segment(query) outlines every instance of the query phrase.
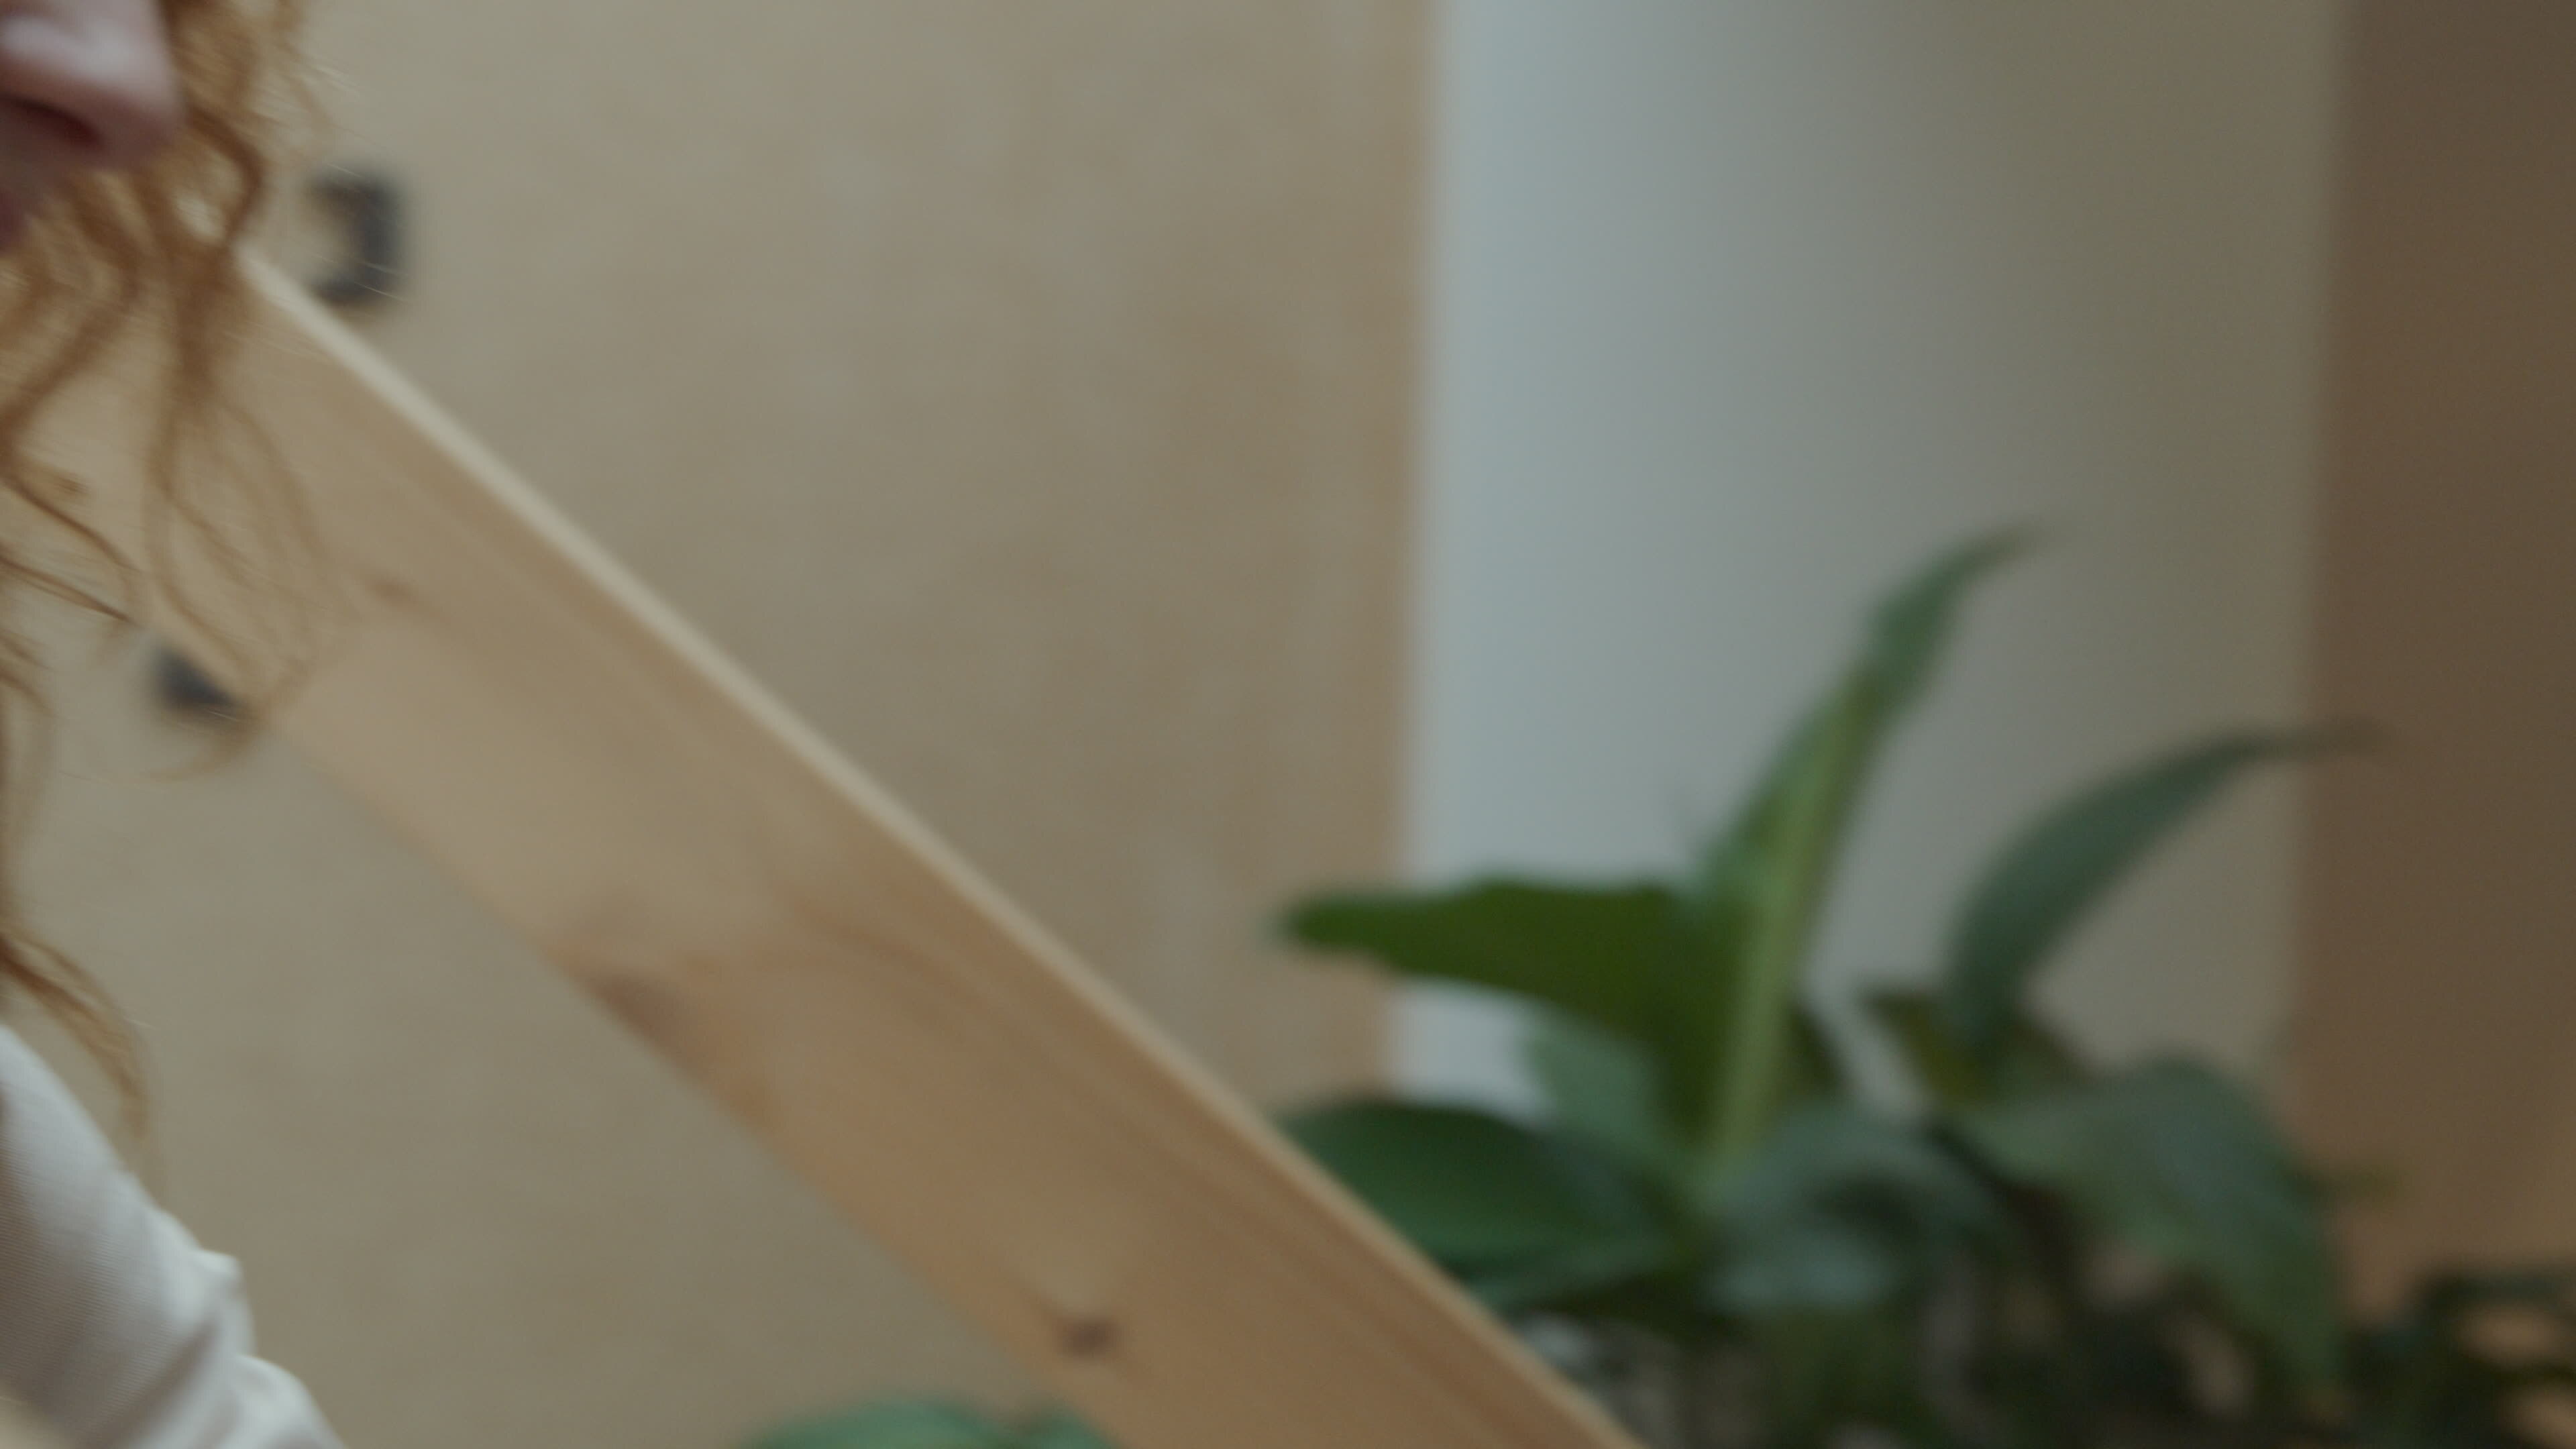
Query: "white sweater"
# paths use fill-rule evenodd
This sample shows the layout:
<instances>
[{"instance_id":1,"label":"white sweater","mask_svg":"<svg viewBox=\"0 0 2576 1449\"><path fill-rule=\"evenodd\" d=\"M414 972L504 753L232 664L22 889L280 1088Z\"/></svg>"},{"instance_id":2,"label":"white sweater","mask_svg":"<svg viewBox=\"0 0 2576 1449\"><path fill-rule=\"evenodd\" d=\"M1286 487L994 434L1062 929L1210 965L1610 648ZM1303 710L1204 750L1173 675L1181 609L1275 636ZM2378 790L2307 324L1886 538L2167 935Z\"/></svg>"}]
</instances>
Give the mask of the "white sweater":
<instances>
[{"instance_id":1,"label":"white sweater","mask_svg":"<svg viewBox=\"0 0 2576 1449\"><path fill-rule=\"evenodd\" d=\"M297 1381L253 1355L251 1329L233 1260L200 1249L184 1229L155 1206L59 1080L15 1034L0 1026L0 1391L31 1409L79 1449L337 1449L337 1443Z\"/></svg>"}]
</instances>

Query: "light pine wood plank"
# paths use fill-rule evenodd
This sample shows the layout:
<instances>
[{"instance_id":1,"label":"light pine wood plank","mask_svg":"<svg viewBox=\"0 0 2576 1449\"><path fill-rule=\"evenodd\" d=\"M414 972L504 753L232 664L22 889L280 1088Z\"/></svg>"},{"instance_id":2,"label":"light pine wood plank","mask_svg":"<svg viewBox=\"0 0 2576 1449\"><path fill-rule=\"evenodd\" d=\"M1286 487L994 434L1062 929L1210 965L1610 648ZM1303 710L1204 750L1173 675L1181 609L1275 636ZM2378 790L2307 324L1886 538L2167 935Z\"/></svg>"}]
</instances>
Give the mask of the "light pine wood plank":
<instances>
[{"instance_id":1,"label":"light pine wood plank","mask_svg":"<svg viewBox=\"0 0 2576 1449\"><path fill-rule=\"evenodd\" d=\"M797 1171L1060 1392L1133 1448L1567 1449L1625 1443L1613 1427L1289 1148L860 772L836 754L288 282L260 271L261 307L245 343L245 393L309 493L344 598L316 668L274 726L728 1107ZM137 475L106 391L67 423L59 452L90 481L109 527L133 538Z\"/></svg>"},{"instance_id":2,"label":"light pine wood plank","mask_svg":"<svg viewBox=\"0 0 2576 1449\"><path fill-rule=\"evenodd\" d=\"M1383 1061L1381 993L1363 973L1297 967L1261 925L1295 891L1384 872L1394 844L1430 0L779 0L728 8L691 0L332 0L313 15L338 158L383 169L414 199L422 264L398 303L351 317L352 327L837 748L855 759L1193 1055L1256 1105L1309 1100L1369 1079ZM710 1449L824 1406L931 1386L1004 1404L1034 1392L1002 1354L610 1021L280 744L174 789L114 779L185 753L124 651L94 666L65 649L62 773L30 843L27 907L142 1020L163 1102L169 1187L197 1233L250 1265L265 1343L365 1449L548 1449L567 1442ZM327 216L287 204L272 254L309 278L337 255ZM334 1183L328 1204L279 1197L279 1176Z\"/></svg>"}]
</instances>

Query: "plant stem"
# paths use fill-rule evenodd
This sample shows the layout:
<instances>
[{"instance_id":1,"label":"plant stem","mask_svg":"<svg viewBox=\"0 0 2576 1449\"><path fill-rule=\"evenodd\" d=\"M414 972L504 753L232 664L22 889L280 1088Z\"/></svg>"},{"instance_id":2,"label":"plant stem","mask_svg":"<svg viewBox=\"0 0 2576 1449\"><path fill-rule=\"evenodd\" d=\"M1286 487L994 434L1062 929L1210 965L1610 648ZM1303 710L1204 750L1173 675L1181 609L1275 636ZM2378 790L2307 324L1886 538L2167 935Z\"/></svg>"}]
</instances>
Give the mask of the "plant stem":
<instances>
[{"instance_id":1,"label":"plant stem","mask_svg":"<svg viewBox=\"0 0 2576 1449\"><path fill-rule=\"evenodd\" d=\"M1761 874L1755 895L1740 988L1729 1015L1727 1048L1721 1060L1712 1115L1712 1152L1721 1173L1737 1165L1762 1143L1784 1094L1795 1022L1796 990L1810 939L1830 889L1837 850L1864 778L1876 693L1864 677L1849 684L1814 726L1823 736L1803 763L1784 801L1776 854Z\"/></svg>"}]
</instances>

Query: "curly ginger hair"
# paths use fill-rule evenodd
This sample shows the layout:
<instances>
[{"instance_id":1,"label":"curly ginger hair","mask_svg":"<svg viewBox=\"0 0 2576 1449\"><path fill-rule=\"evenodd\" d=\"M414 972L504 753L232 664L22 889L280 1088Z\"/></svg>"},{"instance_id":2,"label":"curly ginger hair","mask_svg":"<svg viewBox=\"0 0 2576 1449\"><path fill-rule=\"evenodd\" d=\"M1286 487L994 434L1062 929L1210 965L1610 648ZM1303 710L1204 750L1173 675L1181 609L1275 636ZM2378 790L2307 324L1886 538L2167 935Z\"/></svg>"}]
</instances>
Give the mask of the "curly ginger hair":
<instances>
[{"instance_id":1,"label":"curly ginger hair","mask_svg":"<svg viewBox=\"0 0 2576 1449\"><path fill-rule=\"evenodd\" d=\"M222 377L248 296L235 259L269 199L278 153L304 108L294 47L305 0L161 0L185 114L173 141L139 171L89 174L69 182L0 264L0 509L13 523L0 531L0 816L18 817L42 751L29 749L43 722L40 651L6 612L33 590L127 623L138 570L80 515L78 487L45 467L33 446L39 423L68 387L129 341L148 342L160 367L146 459L157 524L214 534L218 552L229 546L211 521L221 510L213 490L283 490L277 475L191 466L219 434L257 431L229 409ZM16 830L0 827L0 1001L32 1000L58 1019L109 1074L134 1129L140 1130L144 1099L139 1063L127 1024L89 975L27 928L14 896ZM101 590L47 558L68 537L76 555L103 566L122 586ZM292 497L254 498L249 514L277 519Z\"/></svg>"}]
</instances>

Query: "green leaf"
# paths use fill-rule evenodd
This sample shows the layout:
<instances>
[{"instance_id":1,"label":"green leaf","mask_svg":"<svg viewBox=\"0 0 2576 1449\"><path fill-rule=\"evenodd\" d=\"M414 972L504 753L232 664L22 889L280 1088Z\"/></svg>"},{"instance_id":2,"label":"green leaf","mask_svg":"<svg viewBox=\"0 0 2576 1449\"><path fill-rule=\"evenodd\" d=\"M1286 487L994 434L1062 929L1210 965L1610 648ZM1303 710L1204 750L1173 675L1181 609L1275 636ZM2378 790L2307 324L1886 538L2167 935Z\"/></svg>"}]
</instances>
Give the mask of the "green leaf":
<instances>
[{"instance_id":1,"label":"green leaf","mask_svg":"<svg viewBox=\"0 0 2576 1449\"><path fill-rule=\"evenodd\" d=\"M1792 1312L1836 1312L1868 1307L1925 1290L1963 1251L2004 1242L2009 1228L2002 1207L1975 1174L1924 1134L1847 1104L1826 1104L1794 1111L1755 1155L1719 1181L1715 1204L1724 1248L1708 1284L1712 1307L1753 1317Z\"/></svg>"},{"instance_id":2,"label":"green leaf","mask_svg":"<svg viewBox=\"0 0 2576 1449\"><path fill-rule=\"evenodd\" d=\"M1648 1178L1676 1182L1690 1171L1690 1148L1671 1116L1657 1056L1637 1043L1561 1013L1541 1010L1523 1048L1525 1061L1547 1100L1550 1120ZM1794 1016L1786 1105L1793 1107L1841 1096L1844 1078L1824 1032L1812 1013L1802 1010Z\"/></svg>"},{"instance_id":3,"label":"green leaf","mask_svg":"<svg viewBox=\"0 0 2576 1449\"><path fill-rule=\"evenodd\" d=\"M1783 1315L1755 1324L1748 1338L1759 1350L1760 1443L1780 1449L1825 1449L1835 1445L1887 1442L1926 1449L1953 1449L1963 1441L1948 1430L1926 1396L1921 1343L1911 1323L1899 1315L1876 1311L1814 1312Z\"/></svg>"},{"instance_id":4,"label":"green leaf","mask_svg":"<svg viewBox=\"0 0 2576 1449\"><path fill-rule=\"evenodd\" d=\"M902 1401L867 1407L785 1426L753 1440L745 1449L1020 1449L1017 1437L980 1414L959 1405L934 1401Z\"/></svg>"},{"instance_id":5,"label":"green leaf","mask_svg":"<svg viewBox=\"0 0 2576 1449\"><path fill-rule=\"evenodd\" d=\"M1815 1102L1840 1098L1846 1092L1846 1078L1831 1041L1816 1014L1802 1004L1793 1009L1784 1082L1779 1105L1784 1112Z\"/></svg>"},{"instance_id":6,"label":"green leaf","mask_svg":"<svg viewBox=\"0 0 2576 1449\"><path fill-rule=\"evenodd\" d=\"M1934 1103L1944 1108L1958 1108L1993 1099L2061 1089L2082 1083L2089 1075L2072 1049L2044 1024L2029 1016L2016 1017L1999 1054L1983 1060L1972 1055L1960 1040L1939 997L1928 991L1897 989L1872 993L1867 1004L1895 1041L1921 1087Z\"/></svg>"},{"instance_id":7,"label":"green leaf","mask_svg":"<svg viewBox=\"0 0 2576 1449\"><path fill-rule=\"evenodd\" d=\"M2563 1329L2576 1334L2576 1268L2555 1266L2520 1270L2455 1271L2433 1275L2418 1288L2413 1310L2428 1320L2454 1326L2480 1311L2502 1307L2534 1308L2557 1320Z\"/></svg>"},{"instance_id":8,"label":"green leaf","mask_svg":"<svg viewBox=\"0 0 2576 1449\"><path fill-rule=\"evenodd\" d=\"M1872 614L1867 667L1893 707L1909 704L1930 684L1954 624L1956 612L1972 585L2026 549L2029 536L2018 529L1987 534L1952 548L1882 601Z\"/></svg>"},{"instance_id":9,"label":"green leaf","mask_svg":"<svg viewBox=\"0 0 2576 1449\"><path fill-rule=\"evenodd\" d=\"M1503 991L1554 1014L1644 1048L1647 1077L1659 1102L1648 1109L1630 1102L1608 1110L1678 1121L1703 1096L1712 1046L1705 1028L1729 968L1694 941L1679 896L1665 885L1573 886L1491 879L1444 891L1356 891L1319 895L1291 909L1283 924L1293 939L1315 948L1361 952L1402 975ZM1577 1044L1540 1048L1564 1060L1541 1065L1542 1072L1577 1073L1632 1070L1609 1061L1604 1051ZM1604 1128L1613 1147L1633 1159L1649 1132L1640 1121L1621 1126L1601 1118L1586 1125ZM1597 1080L1581 1085L1564 1082L1581 1097L1625 1087ZM1542 1023L1536 1035L1543 1045L1553 1033Z\"/></svg>"},{"instance_id":10,"label":"green leaf","mask_svg":"<svg viewBox=\"0 0 2576 1449\"><path fill-rule=\"evenodd\" d=\"M1549 1010L1533 1021L1524 1049L1525 1062L1544 1095L1552 1123L1642 1174L1667 1177L1676 1170L1683 1148L1666 1117L1654 1058L1639 1044L1580 1019Z\"/></svg>"},{"instance_id":11,"label":"green leaf","mask_svg":"<svg viewBox=\"0 0 2576 1449\"><path fill-rule=\"evenodd\" d=\"M1867 1003L1872 1015L1895 1041L1918 1086L1940 1107L1954 1107L1977 1102L1987 1096L1984 1075L1958 1042L1937 999L1925 992L1890 988L1869 995Z\"/></svg>"},{"instance_id":12,"label":"green leaf","mask_svg":"<svg viewBox=\"0 0 2576 1449\"><path fill-rule=\"evenodd\" d=\"M1498 1267L1488 1266L1461 1272L1461 1281L1469 1291L1495 1313L1508 1316L1541 1310L1577 1307L1608 1293L1673 1275L1683 1259L1681 1245L1667 1234L1609 1238Z\"/></svg>"},{"instance_id":13,"label":"green leaf","mask_svg":"<svg viewBox=\"0 0 2576 1449\"><path fill-rule=\"evenodd\" d=\"M1474 1109L1362 1100L1298 1114L1284 1124L1289 1135L1428 1256L1464 1276L1523 1269L1564 1257L1665 1242L1665 1224L1649 1198L1609 1159L1566 1135L1533 1129Z\"/></svg>"},{"instance_id":14,"label":"green leaf","mask_svg":"<svg viewBox=\"0 0 2576 1449\"><path fill-rule=\"evenodd\" d=\"M1897 1299L1915 1281L1901 1246L1862 1223L1834 1216L1777 1223L1711 1276L1706 1292L1709 1306L1729 1314L1758 1318L1804 1311L1848 1311L1879 1306Z\"/></svg>"},{"instance_id":15,"label":"green leaf","mask_svg":"<svg viewBox=\"0 0 2576 1449\"><path fill-rule=\"evenodd\" d=\"M2167 1061L2089 1085L1971 1111L1956 1121L1961 1134L2007 1178L2060 1193L2101 1230L2206 1283L2244 1331L2270 1348L2294 1377L2312 1385L2333 1381L2340 1361L2339 1305L2334 1261L2319 1196L2257 1105L2233 1085L2197 1065Z\"/></svg>"},{"instance_id":16,"label":"green leaf","mask_svg":"<svg viewBox=\"0 0 2576 1449\"><path fill-rule=\"evenodd\" d=\"M1963 1046L1979 1064L1993 1068L2016 1021L2026 1015L2025 993L2049 953L2106 893L2152 849L2250 767L2314 752L2329 742L2319 734L2248 732L2221 733L2091 787L2044 815L2002 851L1968 898L1953 934L1943 979L1946 1010Z\"/></svg>"},{"instance_id":17,"label":"green leaf","mask_svg":"<svg viewBox=\"0 0 2576 1449\"><path fill-rule=\"evenodd\" d=\"M1812 934L1823 911L1857 800L1885 741L1928 684L1968 588L2020 549L2018 536L1997 534L1955 549L1909 581L1875 610L1861 657L1791 735L1743 813L1704 853L1690 905L1708 970L1690 984L1704 989L1660 1004L1658 1013L1697 1035L1699 1050L1673 1054L1686 1082L1705 1082L1697 1099L1680 1103L1686 1125L1704 1132L1718 1158L1738 1161L1757 1146L1788 1096L1797 991Z\"/></svg>"},{"instance_id":18,"label":"green leaf","mask_svg":"<svg viewBox=\"0 0 2576 1449\"><path fill-rule=\"evenodd\" d=\"M2565 1397L2576 1384L2570 1293L2576 1282L2563 1270L2438 1274L2425 1280L2403 1311L2352 1336L2350 1381L2353 1391L2353 1442L2375 1445L2461 1445L2489 1449L2539 1449L2539 1442L2518 1431L2521 1412L2538 1392ZM2554 1343L2501 1346L2481 1337L2482 1319L2499 1310L2557 1321Z\"/></svg>"},{"instance_id":19,"label":"green leaf","mask_svg":"<svg viewBox=\"0 0 2576 1449\"><path fill-rule=\"evenodd\" d=\"M1319 896L1293 907L1283 923L1291 937L1311 947L1364 953L1400 975L1486 987L1532 999L1635 1039L1649 1038L1648 1001L1654 976L1676 969L1676 959L1690 952L1677 899L1667 887L1653 884L1591 888L1496 880L1442 892L1345 892Z\"/></svg>"}]
</instances>

